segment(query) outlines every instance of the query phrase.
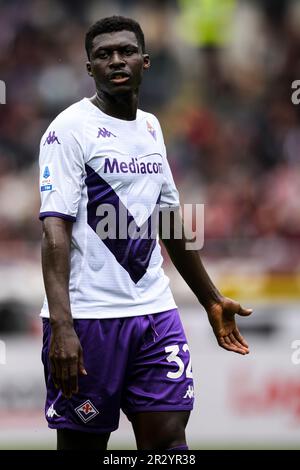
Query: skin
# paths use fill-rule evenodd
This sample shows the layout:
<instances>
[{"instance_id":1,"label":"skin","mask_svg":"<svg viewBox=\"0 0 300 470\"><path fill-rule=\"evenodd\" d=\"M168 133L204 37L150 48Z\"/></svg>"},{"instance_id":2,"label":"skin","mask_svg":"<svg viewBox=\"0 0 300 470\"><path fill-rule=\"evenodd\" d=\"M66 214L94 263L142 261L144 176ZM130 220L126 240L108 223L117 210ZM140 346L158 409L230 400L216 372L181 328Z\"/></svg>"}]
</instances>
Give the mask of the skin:
<instances>
[{"instance_id":1,"label":"skin","mask_svg":"<svg viewBox=\"0 0 300 470\"><path fill-rule=\"evenodd\" d=\"M115 33L106 33L95 37L93 41L93 45L90 55L90 61L86 63L88 74L95 80L96 91L96 95L90 100L105 113L116 118L127 120L135 120L138 104L138 94L144 71L150 68L150 60L148 54L143 54L136 37L134 33L130 31L122 31ZM118 72L128 75L128 79L124 84L114 83L111 79L112 75Z\"/></svg>"},{"instance_id":2,"label":"skin","mask_svg":"<svg viewBox=\"0 0 300 470\"><path fill-rule=\"evenodd\" d=\"M84 353L73 325L69 296L70 253L72 234L72 223L56 217L47 217L43 222L42 263L44 280L50 313L51 340L49 357L52 377L56 387L60 389L65 397L69 398L78 392L78 376L87 374L84 364ZM127 120L135 120L137 111L139 87L144 73L150 66L149 55L143 54L134 33L129 31L100 34L94 38L90 59L87 63L88 74L95 80L96 94L91 98L91 102L105 113L116 118ZM198 252L185 250L186 239L177 240L173 236L175 224L183 224L179 211L171 221L171 237L167 240L161 238L175 266L205 309L210 323L218 343L223 349L244 355L249 353L248 345L239 332L235 322L235 315L247 316L251 314L251 310L242 308L238 302L222 296L209 277L202 263ZM167 449L186 444L185 437L185 429L189 416L189 411L159 412L138 413L131 418L138 449ZM57 449L105 449L109 438L109 433L95 434L62 429L57 432Z\"/></svg>"},{"instance_id":3,"label":"skin","mask_svg":"<svg viewBox=\"0 0 300 470\"><path fill-rule=\"evenodd\" d=\"M174 265L207 312L208 318L218 343L224 349L244 355L249 354L249 348L247 343L240 333L236 325L235 319L235 315L248 316L252 313L252 309L245 309L237 302L222 295L213 283L205 269L197 250L185 250L187 240L182 229L183 235L181 239L174 238L175 227L184 225L179 210L171 220L171 235L170 239L163 239L160 229L160 236Z\"/></svg>"},{"instance_id":4,"label":"skin","mask_svg":"<svg viewBox=\"0 0 300 470\"><path fill-rule=\"evenodd\" d=\"M73 327L73 321L70 306L69 293L70 251L72 232L72 223L55 217L47 217L43 222L42 255L42 265L45 288L49 305L51 330L52 331L49 357L51 373L55 386L61 389L65 398L70 398L72 394L78 392L78 374L86 375L87 373L84 367L82 349L80 343Z\"/></svg>"}]
</instances>

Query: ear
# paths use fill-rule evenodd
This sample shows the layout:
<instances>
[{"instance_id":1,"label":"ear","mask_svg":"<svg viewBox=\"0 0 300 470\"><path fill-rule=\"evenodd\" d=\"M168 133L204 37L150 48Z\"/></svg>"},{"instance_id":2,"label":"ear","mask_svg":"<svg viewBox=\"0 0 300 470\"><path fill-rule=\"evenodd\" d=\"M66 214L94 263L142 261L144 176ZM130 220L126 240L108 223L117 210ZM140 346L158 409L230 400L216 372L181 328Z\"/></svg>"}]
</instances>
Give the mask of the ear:
<instances>
[{"instance_id":1,"label":"ear","mask_svg":"<svg viewBox=\"0 0 300 470\"><path fill-rule=\"evenodd\" d=\"M86 64L87 71L89 76L93 77L92 69L91 64L88 60L88 62Z\"/></svg>"},{"instance_id":2,"label":"ear","mask_svg":"<svg viewBox=\"0 0 300 470\"><path fill-rule=\"evenodd\" d=\"M150 58L148 54L143 54L143 58L144 62L143 67L145 69L149 69L151 64L150 62Z\"/></svg>"}]
</instances>

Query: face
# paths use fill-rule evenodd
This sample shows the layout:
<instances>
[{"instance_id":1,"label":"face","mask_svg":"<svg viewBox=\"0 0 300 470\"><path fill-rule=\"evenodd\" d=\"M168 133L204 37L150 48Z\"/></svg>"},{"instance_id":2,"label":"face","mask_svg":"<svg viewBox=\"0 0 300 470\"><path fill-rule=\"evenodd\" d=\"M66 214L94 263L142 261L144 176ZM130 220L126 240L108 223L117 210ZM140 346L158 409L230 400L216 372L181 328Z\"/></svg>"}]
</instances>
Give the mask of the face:
<instances>
[{"instance_id":1,"label":"face","mask_svg":"<svg viewBox=\"0 0 300 470\"><path fill-rule=\"evenodd\" d=\"M88 74L94 78L97 89L112 95L138 90L141 82L144 70L150 68L150 62L148 54L143 54L137 40L136 36L133 32L124 30L124 31L100 34L93 39L93 46L90 55L90 62L87 62L87 66Z\"/></svg>"}]
</instances>

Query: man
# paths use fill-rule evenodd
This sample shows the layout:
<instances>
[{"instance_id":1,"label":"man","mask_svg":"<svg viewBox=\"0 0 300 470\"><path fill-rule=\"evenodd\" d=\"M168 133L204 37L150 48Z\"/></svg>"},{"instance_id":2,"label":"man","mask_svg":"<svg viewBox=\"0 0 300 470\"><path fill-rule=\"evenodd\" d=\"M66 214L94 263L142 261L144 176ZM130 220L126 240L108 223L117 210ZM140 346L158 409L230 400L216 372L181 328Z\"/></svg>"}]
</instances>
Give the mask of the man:
<instances>
[{"instance_id":1,"label":"man","mask_svg":"<svg viewBox=\"0 0 300 470\"><path fill-rule=\"evenodd\" d=\"M185 238L175 239L175 223L180 223L178 194L167 162L163 138L159 123L153 115L137 109L139 89L143 74L150 66L149 56L145 52L144 36L140 27L135 21L121 17L109 17L96 22L86 34L87 72L95 81L96 95L89 99L85 98L66 109L53 121L41 140L40 155L41 179L40 186L42 203L40 217L43 222L42 261L46 297L42 311L44 330L43 360L47 387L46 416L50 428L57 429L57 449L105 449L111 432L118 427L120 408L125 412L132 424L138 449L187 449L185 430L193 404L193 381L187 342L173 297L168 286L169 282L161 267L162 259L156 237L146 231L150 226L152 212L158 203L160 211L172 211L170 237L162 239L175 266L206 310L219 345L229 351L248 354L248 346L236 327L234 314L249 315L252 310L245 310L236 302L223 297L212 283L195 251L185 251ZM107 215L112 207L117 221L109 221ZM135 236L140 230L148 236Z\"/></svg>"}]
</instances>

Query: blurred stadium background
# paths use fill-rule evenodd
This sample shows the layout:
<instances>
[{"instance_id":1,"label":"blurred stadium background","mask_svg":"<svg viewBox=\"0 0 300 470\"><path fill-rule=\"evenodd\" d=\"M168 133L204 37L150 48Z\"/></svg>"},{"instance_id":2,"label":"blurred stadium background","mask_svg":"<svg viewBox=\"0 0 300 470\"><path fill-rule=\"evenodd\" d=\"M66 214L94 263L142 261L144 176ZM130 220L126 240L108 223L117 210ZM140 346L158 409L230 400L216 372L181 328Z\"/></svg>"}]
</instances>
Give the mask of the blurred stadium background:
<instances>
[{"instance_id":1,"label":"blurred stadium background","mask_svg":"<svg viewBox=\"0 0 300 470\"><path fill-rule=\"evenodd\" d=\"M41 336L39 314L43 293L40 263L40 238L38 176L37 163L39 139L53 117L70 104L93 93L93 84L85 71L84 34L89 24L106 15L125 14L141 22L152 59L152 68L145 78L140 106L158 115L163 126L170 161L183 202L205 203L205 242L202 255L214 280L224 293L254 308L253 316L239 323L252 348L249 357L237 357L218 348L202 309L167 260L166 266L189 338L196 381L196 407L187 430L190 448L262 448L300 448L300 365L293 364L291 343L300 338L299 300L300 296L300 108L291 103L291 83L300 77L300 2L285 0L161 0L157 1L1 0L0 5L0 79L6 82L8 103L0 106L0 338L6 348L6 365L3 354L0 363L0 449L44 449L56 446L54 432L47 429L43 416L44 386L40 356ZM115 432L109 448L135 448L129 423L122 417L119 431Z\"/></svg>"}]
</instances>

